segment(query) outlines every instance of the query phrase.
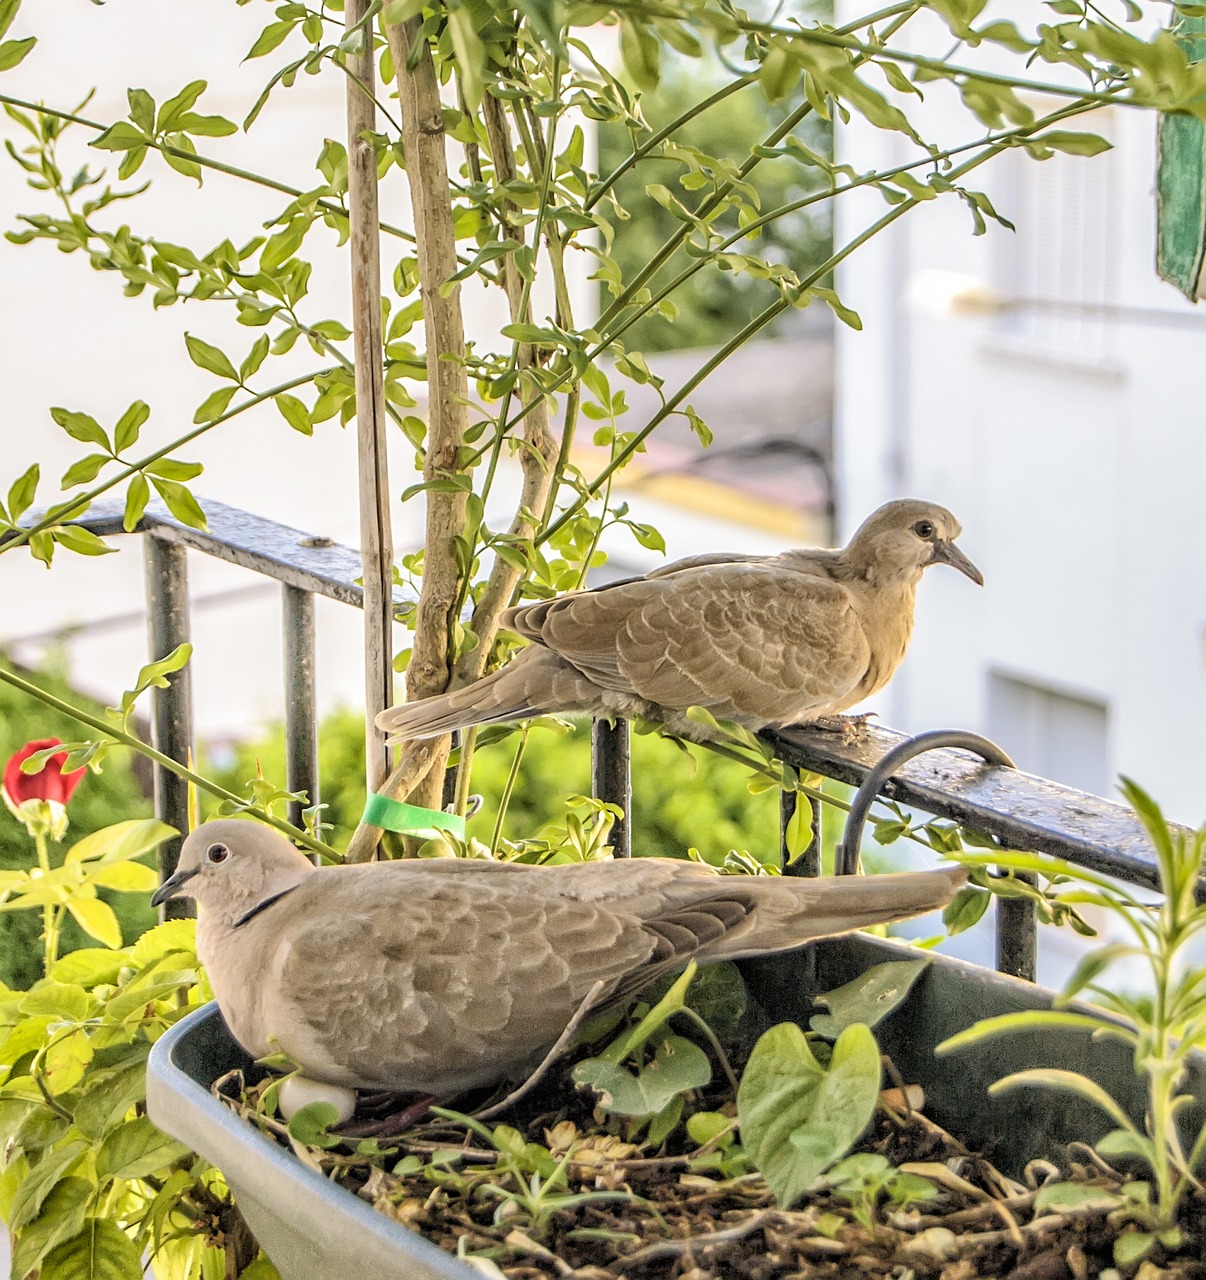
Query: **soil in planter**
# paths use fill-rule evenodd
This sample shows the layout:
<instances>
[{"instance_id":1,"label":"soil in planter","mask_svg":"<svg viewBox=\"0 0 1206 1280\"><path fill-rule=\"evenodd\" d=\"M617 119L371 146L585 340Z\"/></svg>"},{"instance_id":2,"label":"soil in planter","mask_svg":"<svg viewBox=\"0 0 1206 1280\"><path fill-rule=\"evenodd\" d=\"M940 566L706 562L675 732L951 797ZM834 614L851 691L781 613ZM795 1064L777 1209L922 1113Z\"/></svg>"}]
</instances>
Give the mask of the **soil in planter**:
<instances>
[{"instance_id":1,"label":"soil in planter","mask_svg":"<svg viewBox=\"0 0 1206 1280\"><path fill-rule=\"evenodd\" d=\"M1033 1161L1019 1183L974 1154L917 1110L919 1090L886 1090L871 1128L857 1147L865 1177L842 1186L823 1180L791 1211L779 1208L764 1180L730 1151L696 1147L679 1129L655 1155L599 1128L587 1097L559 1070L520 1103L488 1124L508 1126L509 1151L502 1153L460 1124L431 1119L392 1136L400 1111L391 1097L365 1098L344 1142L328 1150L292 1143L297 1153L377 1209L454 1254L490 1261L478 1267L511 1280L670 1280L844 1280L861 1276L911 1280L1082 1280L1131 1276L1138 1280L1206 1280L1206 1196L1186 1196L1178 1225L1182 1240L1143 1248L1139 1228L1128 1208L1137 1186L1085 1148L1073 1151L1064 1167ZM244 1092L231 1080L214 1086L230 1105L289 1144L288 1130L259 1110L260 1084ZM732 1097L705 1097L702 1109L733 1113ZM549 1157L558 1162L573 1149L562 1175L548 1181ZM908 1196L922 1178L925 1199ZM1119 1263L1114 1249L1127 1236Z\"/></svg>"}]
</instances>

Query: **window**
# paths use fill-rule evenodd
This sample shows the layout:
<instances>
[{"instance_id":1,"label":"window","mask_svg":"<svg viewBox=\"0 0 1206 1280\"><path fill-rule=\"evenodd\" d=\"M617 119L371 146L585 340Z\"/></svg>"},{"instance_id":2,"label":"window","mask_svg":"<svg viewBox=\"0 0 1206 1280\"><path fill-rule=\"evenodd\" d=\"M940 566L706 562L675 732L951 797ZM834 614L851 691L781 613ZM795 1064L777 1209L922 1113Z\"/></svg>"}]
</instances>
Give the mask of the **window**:
<instances>
[{"instance_id":1,"label":"window","mask_svg":"<svg viewBox=\"0 0 1206 1280\"><path fill-rule=\"evenodd\" d=\"M1096 795L1108 794L1111 775L1108 756L1108 704L1073 695L997 672L990 672L988 707L989 736L1013 757L1020 768Z\"/></svg>"},{"instance_id":2,"label":"window","mask_svg":"<svg viewBox=\"0 0 1206 1280\"><path fill-rule=\"evenodd\" d=\"M1019 148L1007 156L1007 189L998 208L1018 229L998 238L997 290L1010 304L997 323L996 334L1008 346L1059 359L1104 360L1113 355L1114 323L1104 309L1117 305L1116 159L1112 150L1091 158L1057 153L1045 161L1036 161ZM1109 139L1112 131L1111 113L1103 110L1092 115L1088 130Z\"/></svg>"}]
</instances>

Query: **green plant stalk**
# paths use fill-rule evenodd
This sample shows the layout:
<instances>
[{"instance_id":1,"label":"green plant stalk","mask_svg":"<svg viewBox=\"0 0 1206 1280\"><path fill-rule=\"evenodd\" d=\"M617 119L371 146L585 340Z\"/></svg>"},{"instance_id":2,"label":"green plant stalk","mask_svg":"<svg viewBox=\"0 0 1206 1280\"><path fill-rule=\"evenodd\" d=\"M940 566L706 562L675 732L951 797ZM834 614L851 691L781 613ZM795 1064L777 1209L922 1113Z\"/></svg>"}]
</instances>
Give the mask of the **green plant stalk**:
<instances>
[{"instance_id":1,"label":"green plant stalk","mask_svg":"<svg viewBox=\"0 0 1206 1280\"><path fill-rule=\"evenodd\" d=\"M824 31L817 28L788 27L746 18L733 23L743 33L782 37L789 40L845 49L871 59L902 63L938 72L944 80L960 76L971 80L1000 85L1024 91L1088 101L1112 101L1109 97L1073 87L985 71L876 44L868 44L836 30ZM653 5L644 0L614 0L611 7L620 12L631 10L647 16L681 20L683 13ZM1121 99L1122 105L1143 106L1147 104Z\"/></svg>"},{"instance_id":2,"label":"green plant stalk","mask_svg":"<svg viewBox=\"0 0 1206 1280\"><path fill-rule=\"evenodd\" d=\"M121 464L123 469L107 480L84 493L59 505L53 516L45 516L37 523L0 537L0 554L26 543L34 534L55 526L83 512L93 500L167 455L243 412L280 394L312 381L330 370L320 370L284 382L264 392L255 394L241 404L212 420L202 424L135 462Z\"/></svg>"},{"instance_id":3,"label":"green plant stalk","mask_svg":"<svg viewBox=\"0 0 1206 1280\"><path fill-rule=\"evenodd\" d=\"M589 193L584 203L584 209L589 210L611 189L620 178L642 160L653 150L682 127L734 93L757 82L760 73L754 70L743 77L729 83L681 114L638 147ZM897 18L903 15L914 16L921 6L917 0L905 0L905 2L891 5L837 29L840 34L848 34L885 19Z\"/></svg>"},{"instance_id":4,"label":"green plant stalk","mask_svg":"<svg viewBox=\"0 0 1206 1280\"><path fill-rule=\"evenodd\" d=\"M650 298L635 318L641 317L712 261L715 255L724 252L750 235L780 218L831 198L868 185L890 182L893 178L917 168L927 167L941 159L948 159L992 142L993 134L986 138L951 148L935 157L929 156L899 165L892 169L863 175L842 186L813 193L772 210L731 234L710 250L708 256L694 261ZM1045 128L1089 111L1098 109L1096 104L1089 105L1075 104L1045 116L1041 127ZM1012 130L998 137L1014 137L1018 131Z\"/></svg>"},{"instance_id":5,"label":"green plant stalk","mask_svg":"<svg viewBox=\"0 0 1206 1280\"><path fill-rule=\"evenodd\" d=\"M787 298L780 298L759 313L732 339L722 347L669 398L642 429L599 474L587 489L537 540L538 545L553 535L580 511L616 470L625 465L647 437L666 417L670 416L696 387L751 337L792 304ZM813 287L840 263L863 244L920 203L917 197L909 197L855 237L800 283L801 291ZM999 141L984 148L982 152L951 170L948 179L956 180L1007 149L1009 144ZM1011 138L1025 136L1047 126L1048 119L1042 120L1012 134Z\"/></svg>"},{"instance_id":6,"label":"green plant stalk","mask_svg":"<svg viewBox=\"0 0 1206 1280\"><path fill-rule=\"evenodd\" d=\"M607 309L596 323L600 328L609 323L627 305L624 298L634 296L636 292L647 283L674 254L690 233L693 223L684 223L661 247L625 290ZM813 111L811 103L804 102L769 134L761 145L768 148L775 146ZM735 182L722 183L694 212L698 222L704 222L733 188ZM902 7L901 12L888 28L889 35L894 34L914 16L918 5L911 3ZM752 152L741 165L737 181L743 181L762 161L762 156Z\"/></svg>"},{"instance_id":7,"label":"green plant stalk","mask_svg":"<svg viewBox=\"0 0 1206 1280\"><path fill-rule=\"evenodd\" d=\"M530 731L530 724L525 722L520 734L520 738L503 791L500 796L498 810L490 842L491 853L496 855L501 840L503 824L517 780L520 764L527 744Z\"/></svg>"},{"instance_id":8,"label":"green plant stalk","mask_svg":"<svg viewBox=\"0 0 1206 1280\"><path fill-rule=\"evenodd\" d=\"M56 912L62 908L47 902L42 908L43 924L44 972L48 976L52 966L57 959ZM40 829L35 829L34 834L35 847L38 864L43 874L49 874L51 867L46 833Z\"/></svg>"},{"instance_id":9,"label":"green plant stalk","mask_svg":"<svg viewBox=\"0 0 1206 1280\"><path fill-rule=\"evenodd\" d=\"M467 812L470 792L472 763L475 752L479 726L472 726L465 731L461 742L460 757L457 767L455 803L455 811L458 815L465 816Z\"/></svg>"},{"instance_id":10,"label":"green plant stalk","mask_svg":"<svg viewBox=\"0 0 1206 1280\"><path fill-rule=\"evenodd\" d=\"M1091 105L1074 104L1042 117L1039 121L939 152L926 155L881 174L873 173L852 181L841 187L805 199L809 201L829 198L918 168L930 166L978 147L992 148L982 159L991 158L1007 147L1071 116L1093 109ZM654 308L670 292L667 287L613 327L606 331L587 353L587 361L595 360L630 327ZM673 282L675 287L711 263L711 255L692 264ZM545 390L550 394L560 389L573 375L568 368ZM529 410L525 407L506 423L503 429L508 432L524 418ZM473 456L474 463L495 445L493 439L481 447ZM773 213L777 217L796 210L802 202L794 202ZM629 286L615 303L622 306L634 290ZM821 278L823 271L809 277L806 287ZM954 177L966 173L971 165L962 166L954 172ZM830 258L825 270L830 270L837 259ZM765 225L773 216L767 215L757 225Z\"/></svg>"},{"instance_id":11,"label":"green plant stalk","mask_svg":"<svg viewBox=\"0 0 1206 1280\"><path fill-rule=\"evenodd\" d=\"M248 804L244 799L170 758L126 731L108 724L103 720L47 692L13 672L0 667L0 680L89 727L149 758L156 763L213 795L239 807L240 811L250 814L311 851L337 862L342 860L340 855L329 846L256 805Z\"/></svg>"},{"instance_id":12,"label":"green plant stalk","mask_svg":"<svg viewBox=\"0 0 1206 1280\"><path fill-rule=\"evenodd\" d=\"M301 190L266 176L201 155L192 153L148 138L145 145L164 154L188 160L206 168L297 198L307 194ZM73 113L30 102L0 92L0 103L83 126L98 132L104 132L109 126ZM338 204L319 198L314 204L324 212L348 217L347 209ZM415 234L382 222L381 231L414 244Z\"/></svg>"}]
</instances>

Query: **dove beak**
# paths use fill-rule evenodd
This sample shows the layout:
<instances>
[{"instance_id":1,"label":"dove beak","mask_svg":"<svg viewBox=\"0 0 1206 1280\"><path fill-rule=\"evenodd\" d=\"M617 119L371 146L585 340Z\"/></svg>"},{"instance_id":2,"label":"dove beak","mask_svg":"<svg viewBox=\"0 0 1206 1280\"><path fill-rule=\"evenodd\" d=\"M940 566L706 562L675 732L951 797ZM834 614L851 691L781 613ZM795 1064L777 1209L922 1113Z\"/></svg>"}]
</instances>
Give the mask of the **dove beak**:
<instances>
[{"instance_id":1,"label":"dove beak","mask_svg":"<svg viewBox=\"0 0 1206 1280\"><path fill-rule=\"evenodd\" d=\"M179 895L183 885L198 873L199 867L190 869L179 869L175 872L155 891L150 900L150 906L157 907Z\"/></svg>"},{"instance_id":2,"label":"dove beak","mask_svg":"<svg viewBox=\"0 0 1206 1280\"><path fill-rule=\"evenodd\" d=\"M952 542L938 541L935 545L928 564L943 563L956 569L980 586L984 585L983 575L970 559Z\"/></svg>"}]
</instances>

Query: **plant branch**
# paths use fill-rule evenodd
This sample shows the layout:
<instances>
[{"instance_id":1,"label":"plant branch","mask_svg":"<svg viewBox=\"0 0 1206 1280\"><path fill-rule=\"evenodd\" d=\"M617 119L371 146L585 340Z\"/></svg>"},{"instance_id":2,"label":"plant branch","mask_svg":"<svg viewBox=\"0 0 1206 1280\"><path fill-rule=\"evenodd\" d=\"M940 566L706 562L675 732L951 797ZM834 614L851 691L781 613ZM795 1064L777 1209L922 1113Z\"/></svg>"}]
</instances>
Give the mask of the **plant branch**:
<instances>
[{"instance_id":1,"label":"plant branch","mask_svg":"<svg viewBox=\"0 0 1206 1280\"><path fill-rule=\"evenodd\" d=\"M165 755L132 734L59 698L4 667L0 667L0 680L111 739L145 756L157 764L211 794L238 807L240 811L254 816L300 845L333 861L340 861L340 855L329 846L260 807L247 802L241 797Z\"/></svg>"}]
</instances>

